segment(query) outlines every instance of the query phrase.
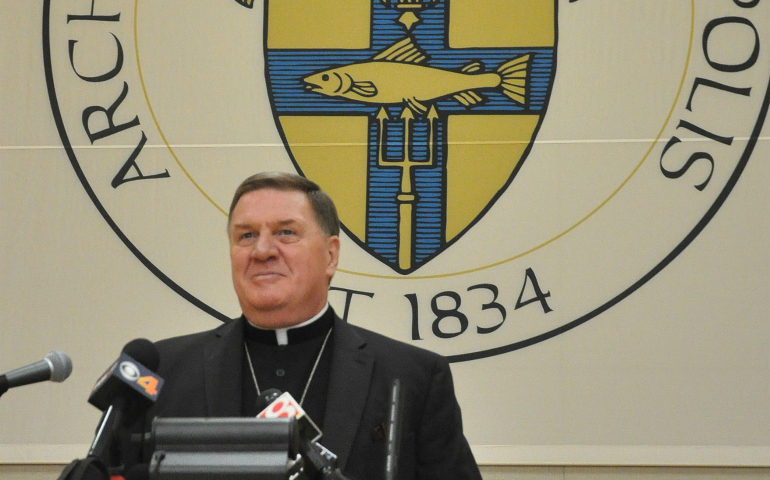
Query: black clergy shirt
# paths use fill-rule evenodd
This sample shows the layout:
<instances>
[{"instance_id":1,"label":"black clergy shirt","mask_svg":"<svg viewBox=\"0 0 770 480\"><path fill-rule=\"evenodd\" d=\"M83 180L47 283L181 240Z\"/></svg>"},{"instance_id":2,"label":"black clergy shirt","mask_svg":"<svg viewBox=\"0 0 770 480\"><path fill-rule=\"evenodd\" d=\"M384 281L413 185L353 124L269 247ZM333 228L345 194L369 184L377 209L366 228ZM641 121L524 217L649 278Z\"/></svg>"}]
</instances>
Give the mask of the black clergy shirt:
<instances>
[{"instance_id":1,"label":"black clergy shirt","mask_svg":"<svg viewBox=\"0 0 770 480\"><path fill-rule=\"evenodd\" d=\"M287 330L288 344L279 346L275 330L257 329L246 320L244 336L259 387L260 392L273 388L290 393L296 401L300 401L324 341L333 324L334 314L332 308L327 308L326 312L317 320L307 325ZM332 335L330 335L309 385L307 394L301 406L319 428L323 430L323 423L330 372L332 345ZM248 358L245 354L242 370L242 415L247 416L256 416L259 412L257 408L257 392L248 362Z\"/></svg>"}]
</instances>

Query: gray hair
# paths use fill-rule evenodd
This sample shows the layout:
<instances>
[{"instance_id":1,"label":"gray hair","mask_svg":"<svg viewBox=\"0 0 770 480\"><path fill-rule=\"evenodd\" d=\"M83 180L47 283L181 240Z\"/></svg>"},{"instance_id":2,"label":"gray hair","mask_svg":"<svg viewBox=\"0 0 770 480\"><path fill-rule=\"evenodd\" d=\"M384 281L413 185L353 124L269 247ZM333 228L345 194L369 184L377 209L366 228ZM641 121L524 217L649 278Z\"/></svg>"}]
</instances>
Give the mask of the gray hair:
<instances>
[{"instance_id":1,"label":"gray hair","mask_svg":"<svg viewBox=\"0 0 770 480\"><path fill-rule=\"evenodd\" d=\"M305 194L312 208L319 226L329 236L338 236L340 231L340 223L336 208L331 198L314 182L304 177L294 174L279 172L262 172L251 176L244 180L235 191L229 210L228 223L228 229L233 211L241 197L249 192L266 189L282 191L297 191Z\"/></svg>"}]
</instances>

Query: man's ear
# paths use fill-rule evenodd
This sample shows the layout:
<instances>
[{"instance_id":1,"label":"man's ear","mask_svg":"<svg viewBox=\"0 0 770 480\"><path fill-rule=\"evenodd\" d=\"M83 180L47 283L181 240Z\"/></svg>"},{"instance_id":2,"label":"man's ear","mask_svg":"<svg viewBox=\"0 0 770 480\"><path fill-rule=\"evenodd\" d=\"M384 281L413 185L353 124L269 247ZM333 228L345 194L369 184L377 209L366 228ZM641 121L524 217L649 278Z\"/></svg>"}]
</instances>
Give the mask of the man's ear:
<instances>
[{"instance_id":1,"label":"man's ear","mask_svg":"<svg viewBox=\"0 0 770 480\"><path fill-rule=\"evenodd\" d=\"M336 271L339 259L340 247L340 241L338 236L332 235L327 238L327 248L326 250L328 258L327 271L327 276L330 280Z\"/></svg>"}]
</instances>

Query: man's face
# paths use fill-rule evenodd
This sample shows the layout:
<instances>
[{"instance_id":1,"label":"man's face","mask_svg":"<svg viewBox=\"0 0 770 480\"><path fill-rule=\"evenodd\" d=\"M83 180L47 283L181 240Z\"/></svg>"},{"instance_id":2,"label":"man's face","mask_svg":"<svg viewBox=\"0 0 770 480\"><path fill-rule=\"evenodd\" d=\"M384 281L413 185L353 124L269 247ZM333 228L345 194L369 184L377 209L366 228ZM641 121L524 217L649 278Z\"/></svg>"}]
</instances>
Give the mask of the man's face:
<instances>
[{"instance_id":1,"label":"man's face","mask_svg":"<svg viewBox=\"0 0 770 480\"><path fill-rule=\"evenodd\" d=\"M241 197L232 213L229 230L232 276L235 290L245 316L251 323L264 328L283 328L303 322L319 312L326 303L329 279L335 273L339 254L339 240L337 236L327 236L320 228L308 199L303 192L264 189L250 192Z\"/></svg>"}]
</instances>

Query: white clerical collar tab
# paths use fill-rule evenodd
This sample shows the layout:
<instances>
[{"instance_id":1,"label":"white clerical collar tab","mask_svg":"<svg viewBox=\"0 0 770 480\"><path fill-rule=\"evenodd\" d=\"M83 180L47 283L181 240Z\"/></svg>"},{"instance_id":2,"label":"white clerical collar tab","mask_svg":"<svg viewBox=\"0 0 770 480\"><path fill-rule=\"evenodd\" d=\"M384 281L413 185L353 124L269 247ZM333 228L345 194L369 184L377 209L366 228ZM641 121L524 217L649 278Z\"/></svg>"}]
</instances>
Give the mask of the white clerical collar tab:
<instances>
[{"instance_id":1,"label":"white clerical collar tab","mask_svg":"<svg viewBox=\"0 0 770 480\"><path fill-rule=\"evenodd\" d=\"M275 329L276 336L276 341L278 345L287 345L288 343L288 339L287 330L289 329L283 328L279 329Z\"/></svg>"},{"instance_id":2,"label":"white clerical collar tab","mask_svg":"<svg viewBox=\"0 0 770 480\"><path fill-rule=\"evenodd\" d=\"M300 328L307 326L313 323L322 317L328 310L330 306L327 300L327 302L323 309L317 314L311 318L301 323L290 327L284 328L275 329L276 336L276 340L278 345L288 345L288 330Z\"/></svg>"}]
</instances>

